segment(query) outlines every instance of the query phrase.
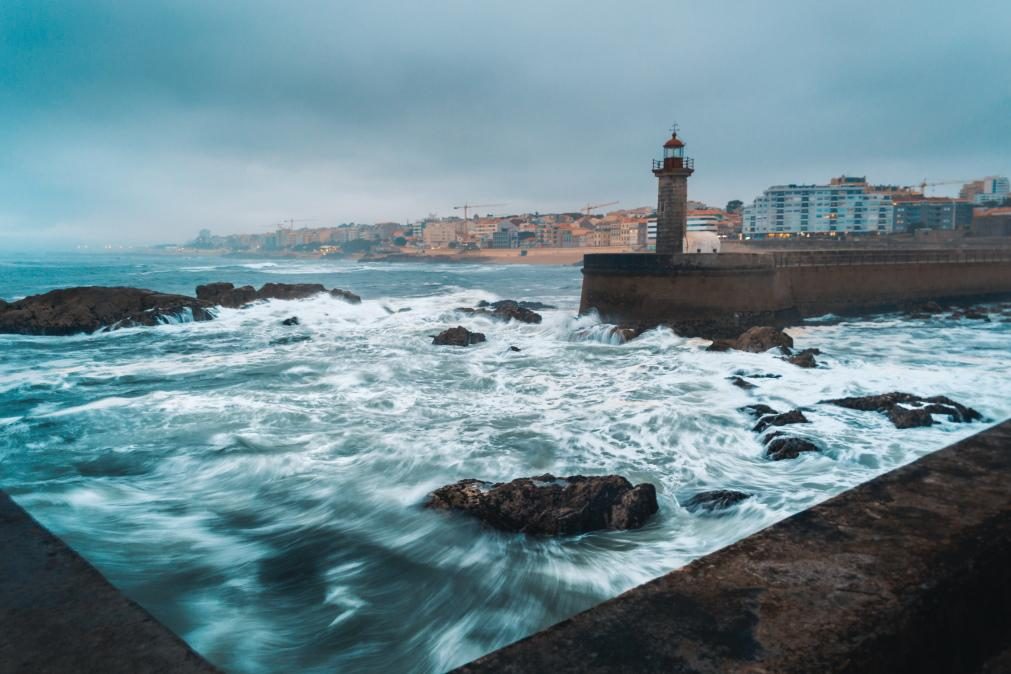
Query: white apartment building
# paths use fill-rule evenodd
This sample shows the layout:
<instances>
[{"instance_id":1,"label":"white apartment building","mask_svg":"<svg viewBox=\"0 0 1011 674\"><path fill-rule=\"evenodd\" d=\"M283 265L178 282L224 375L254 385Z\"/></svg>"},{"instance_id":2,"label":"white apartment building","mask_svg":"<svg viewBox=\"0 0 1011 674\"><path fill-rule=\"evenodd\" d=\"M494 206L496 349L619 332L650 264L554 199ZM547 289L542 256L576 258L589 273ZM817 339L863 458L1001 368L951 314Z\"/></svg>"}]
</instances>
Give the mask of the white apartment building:
<instances>
[{"instance_id":1,"label":"white apartment building","mask_svg":"<svg viewBox=\"0 0 1011 674\"><path fill-rule=\"evenodd\" d=\"M843 177L832 179L829 185L783 185L770 187L750 205L743 209L742 231L746 237L763 238L769 236L786 236L813 233L853 232L860 233L890 233L894 226L893 192L867 185L865 178Z\"/></svg>"},{"instance_id":2,"label":"white apartment building","mask_svg":"<svg viewBox=\"0 0 1011 674\"><path fill-rule=\"evenodd\" d=\"M972 197L975 204L979 205L991 202L1002 202L1011 195L1011 181L1006 177L996 176L993 176L982 179L982 191Z\"/></svg>"}]
</instances>

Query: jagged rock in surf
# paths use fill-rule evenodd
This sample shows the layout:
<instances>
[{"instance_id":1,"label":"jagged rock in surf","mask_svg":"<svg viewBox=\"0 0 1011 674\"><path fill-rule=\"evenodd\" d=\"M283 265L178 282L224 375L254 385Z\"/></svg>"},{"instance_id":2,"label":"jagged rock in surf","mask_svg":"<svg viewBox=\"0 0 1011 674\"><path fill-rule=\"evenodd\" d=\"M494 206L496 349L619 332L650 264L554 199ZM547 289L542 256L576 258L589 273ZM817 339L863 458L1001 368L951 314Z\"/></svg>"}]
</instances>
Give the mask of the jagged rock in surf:
<instances>
[{"instance_id":1,"label":"jagged rock in surf","mask_svg":"<svg viewBox=\"0 0 1011 674\"><path fill-rule=\"evenodd\" d=\"M729 379L733 385L739 388L746 390L757 388L757 385L751 383L739 376L734 376Z\"/></svg>"},{"instance_id":2,"label":"jagged rock in surf","mask_svg":"<svg viewBox=\"0 0 1011 674\"><path fill-rule=\"evenodd\" d=\"M520 348L513 345L512 344L509 348L509 351L514 352L521 352L522 350Z\"/></svg>"},{"instance_id":3,"label":"jagged rock in surf","mask_svg":"<svg viewBox=\"0 0 1011 674\"><path fill-rule=\"evenodd\" d=\"M692 512L713 512L727 509L746 499L750 498L751 494L733 490L714 490L696 493L683 504L686 509Z\"/></svg>"},{"instance_id":4,"label":"jagged rock in surf","mask_svg":"<svg viewBox=\"0 0 1011 674\"><path fill-rule=\"evenodd\" d=\"M814 356L822 354L820 349L815 348L811 349L805 349L784 359L788 362L802 368L816 368L818 364Z\"/></svg>"},{"instance_id":5,"label":"jagged rock in surf","mask_svg":"<svg viewBox=\"0 0 1011 674\"><path fill-rule=\"evenodd\" d=\"M707 347L707 351L719 351L736 350L756 353L760 353L778 347L786 354L790 354L794 343L792 337L778 328L767 326L756 326L749 329L734 339L721 339L715 340Z\"/></svg>"},{"instance_id":6,"label":"jagged rock in surf","mask_svg":"<svg viewBox=\"0 0 1011 674\"><path fill-rule=\"evenodd\" d=\"M447 329L433 338L432 345L440 345L459 346L463 347L487 341L484 333L472 332L461 326Z\"/></svg>"},{"instance_id":7,"label":"jagged rock in surf","mask_svg":"<svg viewBox=\"0 0 1011 674\"><path fill-rule=\"evenodd\" d=\"M297 316L293 316L281 321L282 325L287 326L296 326L300 324L300 320Z\"/></svg>"},{"instance_id":8,"label":"jagged rock in surf","mask_svg":"<svg viewBox=\"0 0 1011 674\"><path fill-rule=\"evenodd\" d=\"M505 321L515 320L521 322L533 324L539 324L543 320L541 315L512 300L501 300L483 307L475 308L458 308L457 311L469 314L487 316L494 319ZM491 305L491 309L486 307Z\"/></svg>"},{"instance_id":9,"label":"jagged rock in surf","mask_svg":"<svg viewBox=\"0 0 1011 674\"><path fill-rule=\"evenodd\" d=\"M767 415L776 415L780 413L766 404L750 404L739 409L745 412L757 419Z\"/></svg>"},{"instance_id":10,"label":"jagged rock in surf","mask_svg":"<svg viewBox=\"0 0 1011 674\"><path fill-rule=\"evenodd\" d=\"M769 414L761 417L752 430L756 432L760 433L772 426L781 426L800 423L811 423L798 408L793 410L779 414Z\"/></svg>"},{"instance_id":11,"label":"jagged rock in surf","mask_svg":"<svg viewBox=\"0 0 1011 674\"><path fill-rule=\"evenodd\" d=\"M59 289L0 305L0 332L7 333L45 335L67 335L138 326L151 326L182 318L191 318L195 321L210 320L214 317L210 310L211 304L191 297L129 287L110 287L93 286Z\"/></svg>"},{"instance_id":12,"label":"jagged rock in surf","mask_svg":"<svg viewBox=\"0 0 1011 674\"><path fill-rule=\"evenodd\" d=\"M254 301L271 299L288 300L303 299L323 293L327 293L336 298L341 299L353 304L358 304L362 301L358 295L342 289L327 289L321 284L303 284L265 283L258 291L248 285L237 288L231 283L217 282L197 286L196 293L199 299L228 308L240 308Z\"/></svg>"},{"instance_id":13,"label":"jagged rock in surf","mask_svg":"<svg viewBox=\"0 0 1011 674\"><path fill-rule=\"evenodd\" d=\"M658 509L654 485L645 483L634 486L624 477L613 475L594 477L577 476L561 477L546 474L541 476L519 478L507 483L493 483L472 479L465 480L439 488L430 495L425 505L429 508L464 512L491 526L505 531L547 535L566 535L606 529L632 529L642 527Z\"/></svg>"},{"instance_id":14,"label":"jagged rock in surf","mask_svg":"<svg viewBox=\"0 0 1011 674\"><path fill-rule=\"evenodd\" d=\"M824 400L820 402L861 411L873 411L886 414L897 428L908 428L933 425L932 415L946 415L951 422L965 423L981 420L982 416L978 411L963 405L945 396L922 397L904 392L893 392L884 394Z\"/></svg>"},{"instance_id":15,"label":"jagged rock in surf","mask_svg":"<svg viewBox=\"0 0 1011 674\"><path fill-rule=\"evenodd\" d=\"M802 453L819 451L818 446L808 440L794 436L789 436L779 433L772 433L766 441L766 457L775 461L797 458Z\"/></svg>"}]
</instances>

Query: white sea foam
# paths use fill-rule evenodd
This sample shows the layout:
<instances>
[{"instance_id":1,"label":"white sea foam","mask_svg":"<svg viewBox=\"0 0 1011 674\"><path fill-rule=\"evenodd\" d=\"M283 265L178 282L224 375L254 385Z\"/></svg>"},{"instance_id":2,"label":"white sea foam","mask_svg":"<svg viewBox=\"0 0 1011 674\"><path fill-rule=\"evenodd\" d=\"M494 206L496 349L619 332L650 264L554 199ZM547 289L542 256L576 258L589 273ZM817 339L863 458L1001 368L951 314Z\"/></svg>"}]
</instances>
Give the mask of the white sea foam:
<instances>
[{"instance_id":1,"label":"white sea foam","mask_svg":"<svg viewBox=\"0 0 1011 674\"><path fill-rule=\"evenodd\" d=\"M799 348L822 348L818 370L801 370L771 353L705 352L706 342L656 328L625 344L595 316L577 317L579 270L428 264L394 266L322 261L237 262L229 259L184 271L206 279L242 267L250 283L313 274L366 297L358 306L324 295L304 300L259 302L246 309L221 309L213 322L182 322L67 339L0 337L0 449L6 480L32 512L68 539L119 584L174 617L190 643L233 671L342 670L443 671L677 566L983 427L942 421L930 428L897 430L881 415L817 404L826 398L894 390L949 395L996 421L1010 412L1011 325L932 320L909 322L890 315L859 321L828 317L791 330ZM466 477L499 481L547 472L557 475L617 473L657 485L662 512L643 529L546 541L503 534L418 507L430 489ZM802 406L811 423L789 428L824 449L793 461L769 462L741 407L758 401L782 410ZM506 323L454 310L505 297L549 302L541 324ZM715 488L741 489L755 495L722 515L699 515L680 506L694 492ZM488 342L467 348L432 346L432 336L457 323L486 334ZM737 372L752 376L756 389L744 392L730 383ZM299 325L280 324L294 314Z\"/></svg>"}]
</instances>

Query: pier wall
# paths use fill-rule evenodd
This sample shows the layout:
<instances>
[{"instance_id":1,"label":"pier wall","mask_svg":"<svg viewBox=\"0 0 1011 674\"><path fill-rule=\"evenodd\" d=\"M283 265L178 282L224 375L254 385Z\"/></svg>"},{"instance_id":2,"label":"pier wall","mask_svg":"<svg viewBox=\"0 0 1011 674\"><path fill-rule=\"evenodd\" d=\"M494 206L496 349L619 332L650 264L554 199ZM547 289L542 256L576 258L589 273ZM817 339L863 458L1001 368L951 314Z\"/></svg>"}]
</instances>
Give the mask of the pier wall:
<instances>
[{"instance_id":1,"label":"pier wall","mask_svg":"<svg viewBox=\"0 0 1011 674\"><path fill-rule=\"evenodd\" d=\"M720 336L735 334L753 325L768 324L785 325L804 317L829 313L850 314L891 309L919 301L966 302L1011 295L1011 251L813 251L809 252L746 253L664 256L644 254L587 255L584 260L581 314L594 309L608 322L649 325L670 324L684 333Z\"/></svg>"},{"instance_id":2,"label":"pier wall","mask_svg":"<svg viewBox=\"0 0 1011 674\"><path fill-rule=\"evenodd\" d=\"M505 672L656 672L679 673L775 672L779 674L844 673L876 674L1006 672L1011 654L1011 419L857 487L668 574L458 669L460 673Z\"/></svg>"}]
</instances>

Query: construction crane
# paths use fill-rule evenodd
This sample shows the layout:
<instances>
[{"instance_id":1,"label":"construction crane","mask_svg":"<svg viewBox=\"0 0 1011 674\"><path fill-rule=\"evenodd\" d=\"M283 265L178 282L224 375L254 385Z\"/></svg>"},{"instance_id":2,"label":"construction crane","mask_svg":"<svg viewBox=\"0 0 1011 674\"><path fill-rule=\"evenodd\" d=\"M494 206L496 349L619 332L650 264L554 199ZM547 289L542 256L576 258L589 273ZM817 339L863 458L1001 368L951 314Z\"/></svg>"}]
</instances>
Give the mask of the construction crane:
<instances>
[{"instance_id":1,"label":"construction crane","mask_svg":"<svg viewBox=\"0 0 1011 674\"><path fill-rule=\"evenodd\" d=\"M596 204L587 204L580 209L587 216L594 210L605 207L618 204L621 201L613 201L604 203Z\"/></svg>"},{"instance_id":2,"label":"construction crane","mask_svg":"<svg viewBox=\"0 0 1011 674\"><path fill-rule=\"evenodd\" d=\"M487 204L475 204L465 203L464 205L456 206L451 207L455 210L464 209L463 218L465 221L468 220L468 215L469 209L475 208L486 207L496 207L508 205L503 203Z\"/></svg>"},{"instance_id":3,"label":"construction crane","mask_svg":"<svg viewBox=\"0 0 1011 674\"><path fill-rule=\"evenodd\" d=\"M299 222L309 222L315 219L290 219L286 220L283 220L275 226L280 230L292 231L294 227L294 223Z\"/></svg>"},{"instance_id":4,"label":"construction crane","mask_svg":"<svg viewBox=\"0 0 1011 674\"><path fill-rule=\"evenodd\" d=\"M921 194L925 194L925 189L928 187L933 187L942 185L957 184L964 184L972 181L969 180L949 180L929 182L925 179L918 185Z\"/></svg>"}]
</instances>

